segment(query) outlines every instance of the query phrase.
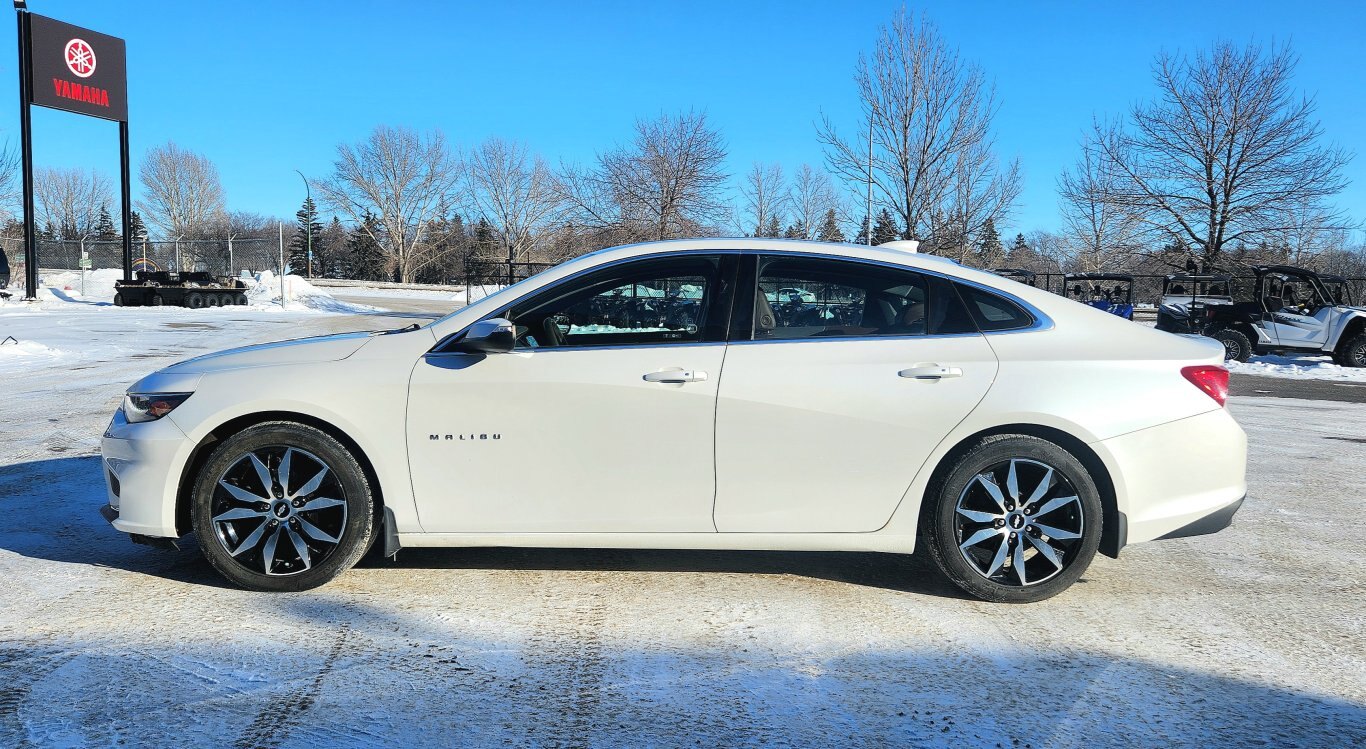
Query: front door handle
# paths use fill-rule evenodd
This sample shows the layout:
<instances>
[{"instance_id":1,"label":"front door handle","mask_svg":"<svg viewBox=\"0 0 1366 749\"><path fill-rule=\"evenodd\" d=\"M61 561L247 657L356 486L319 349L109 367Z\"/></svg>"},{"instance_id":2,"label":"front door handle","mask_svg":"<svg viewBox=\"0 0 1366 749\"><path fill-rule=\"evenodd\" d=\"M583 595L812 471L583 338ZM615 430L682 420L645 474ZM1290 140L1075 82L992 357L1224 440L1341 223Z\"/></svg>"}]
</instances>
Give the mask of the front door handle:
<instances>
[{"instance_id":1,"label":"front door handle","mask_svg":"<svg viewBox=\"0 0 1366 749\"><path fill-rule=\"evenodd\" d=\"M940 379L961 377L963 373L960 367L947 366L931 363L917 364L916 366L899 371L899 377L923 380L940 380Z\"/></svg>"},{"instance_id":2,"label":"front door handle","mask_svg":"<svg viewBox=\"0 0 1366 749\"><path fill-rule=\"evenodd\" d=\"M705 371L675 368L644 374L643 379L648 382L678 384L692 382L706 381L709 377Z\"/></svg>"}]
</instances>

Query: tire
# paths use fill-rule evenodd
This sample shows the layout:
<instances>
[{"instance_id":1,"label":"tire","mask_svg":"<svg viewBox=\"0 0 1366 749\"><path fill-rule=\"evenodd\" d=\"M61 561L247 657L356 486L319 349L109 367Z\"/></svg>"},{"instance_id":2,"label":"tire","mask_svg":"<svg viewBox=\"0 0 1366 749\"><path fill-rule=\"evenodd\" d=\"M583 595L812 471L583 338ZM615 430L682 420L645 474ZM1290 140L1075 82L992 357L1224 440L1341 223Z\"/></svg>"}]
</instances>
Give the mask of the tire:
<instances>
[{"instance_id":1,"label":"tire","mask_svg":"<svg viewBox=\"0 0 1366 749\"><path fill-rule=\"evenodd\" d=\"M1233 328L1223 328L1210 335L1225 347L1225 361L1234 360L1240 362L1246 362L1252 354L1252 344L1245 334Z\"/></svg>"},{"instance_id":2,"label":"tire","mask_svg":"<svg viewBox=\"0 0 1366 749\"><path fill-rule=\"evenodd\" d=\"M1069 588L1085 571L1096 554L1102 533L1103 513L1098 489L1084 465L1069 451L1044 439L1022 435L991 436L963 455L951 469L932 484L921 519L921 538L927 542L932 560L951 582L974 597L991 602L1026 603L1047 599ZM1011 492L1010 473L1016 476L1016 491ZM978 478L990 476L993 482Z\"/></svg>"},{"instance_id":3,"label":"tire","mask_svg":"<svg viewBox=\"0 0 1366 749\"><path fill-rule=\"evenodd\" d=\"M192 524L205 558L229 581L248 590L279 592L308 590L325 584L356 564L371 544L375 531L373 492L357 459L334 438L316 429L292 422L276 421L256 425L226 439L216 447L195 478L192 499ZM282 465L287 475L281 478Z\"/></svg>"},{"instance_id":4,"label":"tire","mask_svg":"<svg viewBox=\"0 0 1366 749\"><path fill-rule=\"evenodd\" d=\"M248 304L248 299L246 294L240 292L233 295L233 303L238 306L244 306Z\"/></svg>"},{"instance_id":5,"label":"tire","mask_svg":"<svg viewBox=\"0 0 1366 749\"><path fill-rule=\"evenodd\" d=\"M150 299L150 306L164 306L164 300L162 296L158 294L153 294Z\"/></svg>"},{"instance_id":6,"label":"tire","mask_svg":"<svg viewBox=\"0 0 1366 749\"><path fill-rule=\"evenodd\" d=\"M1366 367L1366 332L1352 338L1339 346L1334 358L1344 367Z\"/></svg>"},{"instance_id":7,"label":"tire","mask_svg":"<svg viewBox=\"0 0 1366 749\"><path fill-rule=\"evenodd\" d=\"M204 295L198 292L189 292L184 299L184 306L193 309L199 309L205 307L205 300Z\"/></svg>"},{"instance_id":8,"label":"tire","mask_svg":"<svg viewBox=\"0 0 1366 749\"><path fill-rule=\"evenodd\" d=\"M125 306L124 300L121 294L116 292L113 298L113 305L117 307L121 307Z\"/></svg>"}]
</instances>

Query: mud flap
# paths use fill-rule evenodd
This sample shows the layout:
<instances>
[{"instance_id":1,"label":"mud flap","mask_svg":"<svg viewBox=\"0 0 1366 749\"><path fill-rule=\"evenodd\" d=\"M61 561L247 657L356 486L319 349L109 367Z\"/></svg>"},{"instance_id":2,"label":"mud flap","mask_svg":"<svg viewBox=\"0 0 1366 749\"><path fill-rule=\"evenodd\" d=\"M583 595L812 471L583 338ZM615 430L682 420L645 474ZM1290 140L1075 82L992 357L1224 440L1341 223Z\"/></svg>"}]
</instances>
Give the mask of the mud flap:
<instances>
[{"instance_id":1,"label":"mud flap","mask_svg":"<svg viewBox=\"0 0 1366 749\"><path fill-rule=\"evenodd\" d=\"M394 559L400 549L400 545L394 517L391 509L385 506L384 511L384 557L388 559Z\"/></svg>"}]
</instances>

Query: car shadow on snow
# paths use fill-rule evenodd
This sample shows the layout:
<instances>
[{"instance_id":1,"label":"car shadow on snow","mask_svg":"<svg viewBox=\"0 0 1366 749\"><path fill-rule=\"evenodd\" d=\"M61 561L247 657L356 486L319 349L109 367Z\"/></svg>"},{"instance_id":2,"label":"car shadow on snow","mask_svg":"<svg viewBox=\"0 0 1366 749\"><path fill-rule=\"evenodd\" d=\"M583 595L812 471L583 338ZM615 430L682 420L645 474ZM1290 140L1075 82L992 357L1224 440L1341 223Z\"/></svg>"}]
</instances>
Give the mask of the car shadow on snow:
<instances>
[{"instance_id":1,"label":"car shadow on snow","mask_svg":"<svg viewBox=\"0 0 1366 749\"><path fill-rule=\"evenodd\" d=\"M392 569L403 574L428 569L474 569L497 570L691 572L800 576L834 582L950 598L965 597L943 579L922 554L913 556L875 553L688 550L484 548L422 549L402 549L395 560L385 559L373 551L362 562L363 568ZM47 459L0 466L0 511L11 519L0 526L0 548L25 556L67 563L90 564L198 584L228 587L201 556L192 537L184 539L178 552L132 544L126 535L114 530L97 512L107 499L98 455Z\"/></svg>"},{"instance_id":2,"label":"car shadow on snow","mask_svg":"<svg viewBox=\"0 0 1366 749\"><path fill-rule=\"evenodd\" d=\"M177 551L162 550L133 544L126 535L114 530L99 513L99 508L107 502L99 456L76 456L32 461L0 466L0 511L7 519L0 527L0 549L32 558L74 564L86 564L144 574L188 583L224 587L229 586L203 559L192 541Z\"/></svg>"},{"instance_id":3,"label":"car shadow on snow","mask_svg":"<svg viewBox=\"0 0 1366 749\"><path fill-rule=\"evenodd\" d=\"M965 599L966 595L944 580L925 553L910 555L850 552L616 549L539 548L496 548L402 549L395 560L369 557L362 564L379 568L390 566L411 570L432 569L623 572L679 572L768 575L789 575L916 594Z\"/></svg>"}]
</instances>

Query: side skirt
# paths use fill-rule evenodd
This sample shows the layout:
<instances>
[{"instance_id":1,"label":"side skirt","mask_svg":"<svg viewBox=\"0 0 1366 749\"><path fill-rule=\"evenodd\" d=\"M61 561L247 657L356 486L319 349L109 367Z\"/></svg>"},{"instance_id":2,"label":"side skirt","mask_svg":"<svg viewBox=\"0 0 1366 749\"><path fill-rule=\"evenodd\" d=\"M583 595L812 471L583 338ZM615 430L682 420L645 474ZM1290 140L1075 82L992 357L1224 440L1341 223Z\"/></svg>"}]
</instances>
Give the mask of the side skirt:
<instances>
[{"instance_id":1,"label":"side skirt","mask_svg":"<svg viewBox=\"0 0 1366 749\"><path fill-rule=\"evenodd\" d=\"M485 533L399 533L396 540L405 548L477 547L590 548L687 549L789 551L861 551L911 554L915 546L914 536L873 533L526 533L505 534Z\"/></svg>"}]
</instances>

